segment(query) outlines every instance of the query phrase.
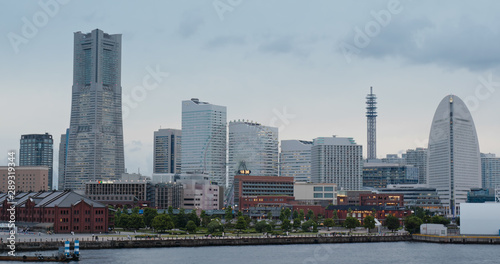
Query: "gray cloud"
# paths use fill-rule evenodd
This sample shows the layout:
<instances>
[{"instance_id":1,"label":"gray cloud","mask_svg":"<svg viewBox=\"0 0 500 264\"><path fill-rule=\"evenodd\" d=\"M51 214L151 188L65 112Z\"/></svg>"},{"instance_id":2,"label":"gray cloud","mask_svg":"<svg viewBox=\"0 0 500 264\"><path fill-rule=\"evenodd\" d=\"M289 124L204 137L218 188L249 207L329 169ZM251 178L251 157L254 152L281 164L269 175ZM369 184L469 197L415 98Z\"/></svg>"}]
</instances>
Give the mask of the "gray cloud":
<instances>
[{"instance_id":1,"label":"gray cloud","mask_svg":"<svg viewBox=\"0 0 500 264\"><path fill-rule=\"evenodd\" d=\"M246 41L244 37L238 36L230 36L224 35L226 36L219 36L212 39L205 44L205 47L212 49L226 47L232 45L242 45L246 43Z\"/></svg>"},{"instance_id":2,"label":"gray cloud","mask_svg":"<svg viewBox=\"0 0 500 264\"><path fill-rule=\"evenodd\" d=\"M500 66L500 36L498 32L492 30L486 26L475 23L463 17L454 21L449 21L445 24L441 24L437 25L429 20L421 18L419 19L396 20L381 30L381 33L371 39L370 44L359 53L359 57L372 57L376 58L391 57L399 57L416 64L425 64L432 63L447 67L458 68L466 68L470 70L482 70ZM348 43L352 44L354 35L348 39Z\"/></svg>"},{"instance_id":3,"label":"gray cloud","mask_svg":"<svg viewBox=\"0 0 500 264\"><path fill-rule=\"evenodd\" d=\"M194 10L192 10L192 11L184 13L182 17L178 28L178 32L180 36L184 38L188 38L195 34L200 28L204 23L204 19L201 16L198 11Z\"/></svg>"}]
</instances>

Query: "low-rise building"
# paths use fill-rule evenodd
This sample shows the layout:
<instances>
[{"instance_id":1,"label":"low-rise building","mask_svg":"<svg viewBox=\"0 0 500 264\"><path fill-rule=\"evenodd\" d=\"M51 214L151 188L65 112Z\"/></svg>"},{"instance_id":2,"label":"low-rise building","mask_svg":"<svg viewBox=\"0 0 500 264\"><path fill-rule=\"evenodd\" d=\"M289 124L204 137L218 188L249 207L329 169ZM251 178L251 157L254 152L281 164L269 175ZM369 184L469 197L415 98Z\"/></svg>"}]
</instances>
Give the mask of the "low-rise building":
<instances>
[{"instance_id":1,"label":"low-rise building","mask_svg":"<svg viewBox=\"0 0 500 264\"><path fill-rule=\"evenodd\" d=\"M444 209L442 205L439 197L435 188L430 188L425 185L421 184L414 184L412 185L388 185L387 188L381 189L380 188L379 193L386 194L403 194L404 201L404 205L408 208L415 207L419 207L425 210L438 213L442 213Z\"/></svg>"},{"instance_id":2,"label":"low-rise building","mask_svg":"<svg viewBox=\"0 0 500 264\"><path fill-rule=\"evenodd\" d=\"M364 163L363 170L363 187L381 188L385 188L391 184L417 184L418 182L419 172L418 167L411 165L403 165L396 163L372 162Z\"/></svg>"},{"instance_id":3,"label":"low-rise building","mask_svg":"<svg viewBox=\"0 0 500 264\"><path fill-rule=\"evenodd\" d=\"M404 205L404 195L402 194L389 194L377 193L373 193L371 194L360 194L360 205L363 206L367 205L367 206L371 205L382 206L394 206L403 207Z\"/></svg>"},{"instance_id":4,"label":"low-rise building","mask_svg":"<svg viewBox=\"0 0 500 264\"><path fill-rule=\"evenodd\" d=\"M430 235L447 236L447 227L442 224L421 224L420 229L420 234Z\"/></svg>"},{"instance_id":5,"label":"low-rise building","mask_svg":"<svg viewBox=\"0 0 500 264\"><path fill-rule=\"evenodd\" d=\"M315 183L297 182L294 183L293 195L296 201L300 201L304 203L315 204L320 204L326 206L330 204L337 204L337 185L334 183Z\"/></svg>"},{"instance_id":6,"label":"low-rise building","mask_svg":"<svg viewBox=\"0 0 500 264\"><path fill-rule=\"evenodd\" d=\"M109 223L109 215L107 206L80 195L69 190L63 191L55 191L25 192L17 193L13 201L16 205L15 209L16 223L44 224L46 228L56 233L68 233L72 232L79 233L89 233L104 232L108 231ZM8 194L4 193L0 195L0 220L5 221L10 221L10 204L8 200Z\"/></svg>"},{"instance_id":7,"label":"low-rise building","mask_svg":"<svg viewBox=\"0 0 500 264\"><path fill-rule=\"evenodd\" d=\"M180 174L178 179L176 181L177 184L182 184L184 191L183 208L188 209L194 209L198 211L205 210L216 210L222 208L220 202L223 197L221 195L222 191L222 187L213 182L209 180L209 176L205 174L192 174L189 173L185 174Z\"/></svg>"},{"instance_id":8,"label":"low-rise building","mask_svg":"<svg viewBox=\"0 0 500 264\"><path fill-rule=\"evenodd\" d=\"M130 208L147 205L153 200L153 188L149 181L143 180L117 180L111 181L93 180L95 181L90 181L85 184L85 195L91 199L105 204L116 206L126 206Z\"/></svg>"},{"instance_id":9,"label":"low-rise building","mask_svg":"<svg viewBox=\"0 0 500 264\"><path fill-rule=\"evenodd\" d=\"M236 207L242 210L247 207L242 205L242 199L246 197L267 196L288 196L293 197L294 193L294 177L264 176L236 175L234 179L234 200Z\"/></svg>"},{"instance_id":10,"label":"low-rise building","mask_svg":"<svg viewBox=\"0 0 500 264\"><path fill-rule=\"evenodd\" d=\"M16 192L43 191L48 190L49 174L49 166L19 166L13 167L14 171L9 171L9 167L5 166L0 166L0 192L7 192L10 185L15 187ZM9 180L13 180L15 184L9 184ZM15 178L9 177L13 175L14 174Z\"/></svg>"},{"instance_id":11,"label":"low-rise building","mask_svg":"<svg viewBox=\"0 0 500 264\"><path fill-rule=\"evenodd\" d=\"M400 220L400 224L403 225L403 221L405 217L411 215L411 210L406 209L405 207L389 206L376 206L366 205L362 206L342 205L329 205L325 210L325 218L332 218L335 211L341 224L345 220L349 213L353 217L357 218L362 225L365 217L369 215L373 215L377 219L383 224L385 223L385 219L389 214L395 216Z\"/></svg>"}]
</instances>

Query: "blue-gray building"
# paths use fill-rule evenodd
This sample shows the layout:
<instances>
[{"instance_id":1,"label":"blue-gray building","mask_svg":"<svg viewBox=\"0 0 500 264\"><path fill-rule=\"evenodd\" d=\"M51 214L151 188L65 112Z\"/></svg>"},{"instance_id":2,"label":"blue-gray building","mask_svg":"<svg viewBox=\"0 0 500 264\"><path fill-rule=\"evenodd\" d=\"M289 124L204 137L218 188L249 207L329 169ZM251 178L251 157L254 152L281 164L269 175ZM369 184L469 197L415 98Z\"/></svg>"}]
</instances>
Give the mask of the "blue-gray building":
<instances>
[{"instance_id":1,"label":"blue-gray building","mask_svg":"<svg viewBox=\"0 0 500 264\"><path fill-rule=\"evenodd\" d=\"M20 141L19 166L45 166L49 167L48 178L48 190L52 190L53 178L53 140L52 135L47 133L43 134L30 134L22 135Z\"/></svg>"},{"instance_id":2,"label":"blue-gray building","mask_svg":"<svg viewBox=\"0 0 500 264\"><path fill-rule=\"evenodd\" d=\"M71 115L68 139L66 165L64 179L64 189L84 190L86 181L93 180L117 180L124 171L124 156L122 110L121 63L121 34L110 35L96 28L90 33L84 33L78 32L74 33L74 58Z\"/></svg>"},{"instance_id":3,"label":"blue-gray building","mask_svg":"<svg viewBox=\"0 0 500 264\"><path fill-rule=\"evenodd\" d=\"M379 162L368 162L364 163L363 170L363 187L384 188L391 184L418 184L418 168L412 165L405 165L389 163Z\"/></svg>"}]
</instances>

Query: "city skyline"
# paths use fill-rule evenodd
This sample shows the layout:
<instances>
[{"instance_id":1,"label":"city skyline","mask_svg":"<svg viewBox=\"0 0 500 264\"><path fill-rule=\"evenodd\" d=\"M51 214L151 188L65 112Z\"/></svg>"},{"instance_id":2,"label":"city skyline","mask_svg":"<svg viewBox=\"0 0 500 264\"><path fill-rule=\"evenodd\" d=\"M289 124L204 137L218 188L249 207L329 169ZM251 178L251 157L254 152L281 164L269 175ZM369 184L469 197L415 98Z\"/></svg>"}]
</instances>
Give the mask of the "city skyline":
<instances>
[{"instance_id":1,"label":"city skyline","mask_svg":"<svg viewBox=\"0 0 500 264\"><path fill-rule=\"evenodd\" d=\"M426 147L434 106L446 94L455 94L467 101L476 124L481 153L500 153L500 143L494 139L500 129L496 117L491 114L499 111L497 87L498 73L497 49L484 42L476 43L473 39L496 38L496 29L490 29L498 20L492 11L486 10L480 15L464 15L467 11L477 8L476 4L447 2L428 13L430 2L419 4L400 0L400 8L392 13L390 23L381 26L380 34L370 37L370 43L348 62L339 47L344 43L354 45L353 36L376 18L372 15L388 9L388 1L373 1L361 6L354 3L335 4L323 2L324 7L310 6L304 10L302 5L279 2L263 7L262 3L246 1L220 16L210 1L185 3L154 3L145 7L155 14L141 21L125 22L130 16L105 12L117 3L106 3L99 7L73 2L60 5L52 16L36 3L9 3L11 12L1 19L5 27L1 30L0 55L10 63L2 63L2 89L8 91L6 109L14 109L13 114L2 116L2 124L10 124L0 141L0 147L4 152L18 148L18 137L23 134L38 133L63 134L69 123L72 74L72 34L77 31L88 32L96 28L123 35L123 75L124 115L125 163L129 172L140 171L151 175L153 141L150 134L160 127L181 129L181 101L196 97L228 108L228 120L243 118L280 128L280 139L310 139L335 135L354 138L362 147L366 158L366 127L364 97L372 85L378 96L377 145L379 158L411 148ZM38 30L35 36L25 36L22 31L25 17L29 22L39 11L48 14L48 23L32 25ZM18 45L12 45L12 33L28 40ZM383 45L393 40L398 45L410 44L410 50ZM249 23L257 12L262 12L264 22ZM282 7L287 9L279 20L271 20ZM123 8L130 11L135 8L134 2L123 2ZM19 98L25 99L26 106L21 109L15 104ZM56 107L33 108L40 101ZM454 56L453 49L460 51L463 56ZM59 145L60 138L55 136L54 145ZM311 19L295 21L298 16Z\"/></svg>"}]
</instances>

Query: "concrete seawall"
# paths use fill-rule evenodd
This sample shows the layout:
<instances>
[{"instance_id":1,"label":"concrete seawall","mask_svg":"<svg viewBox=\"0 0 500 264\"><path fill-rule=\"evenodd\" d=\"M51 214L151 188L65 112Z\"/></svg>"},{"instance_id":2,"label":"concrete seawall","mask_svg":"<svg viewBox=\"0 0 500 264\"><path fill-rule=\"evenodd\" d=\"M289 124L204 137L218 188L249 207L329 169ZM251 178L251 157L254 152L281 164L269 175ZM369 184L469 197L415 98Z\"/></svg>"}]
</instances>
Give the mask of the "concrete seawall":
<instances>
[{"instance_id":1,"label":"concrete seawall","mask_svg":"<svg viewBox=\"0 0 500 264\"><path fill-rule=\"evenodd\" d=\"M446 236L424 235L417 234L412 236L413 241L423 242L440 243L466 244L500 244L500 236Z\"/></svg>"},{"instance_id":2,"label":"concrete seawall","mask_svg":"<svg viewBox=\"0 0 500 264\"><path fill-rule=\"evenodd\" d=\"M131 248L173 247L192 247L215 246L233 246L256 245L275 245L298 244L342 243L386 242L411 241L412 237L409 235L401 236L355 236L333 237L288 237L266 238L259 237L239 238L191 238L139 240L121 240L95 241L80 241L80 250L91 249ZM20 242L16 243L16 251L28 251L51 250L56 250L64 244L60 241L58 242ZM6 244L0 244L0 252L4 252L9 251Z\"/></svg>"}]
</instances>

